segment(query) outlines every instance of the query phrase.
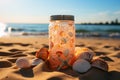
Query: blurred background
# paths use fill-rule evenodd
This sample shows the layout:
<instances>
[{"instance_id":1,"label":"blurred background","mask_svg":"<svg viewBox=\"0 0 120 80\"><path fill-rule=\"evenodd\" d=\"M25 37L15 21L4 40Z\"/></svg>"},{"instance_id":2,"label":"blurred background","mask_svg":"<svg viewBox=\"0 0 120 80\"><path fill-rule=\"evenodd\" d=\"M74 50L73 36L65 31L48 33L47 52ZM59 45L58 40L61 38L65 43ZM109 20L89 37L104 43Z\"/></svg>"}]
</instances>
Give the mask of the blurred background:
<instances>
[{"instance_id":1,"label":"blurred background","mask_svg":"<svg viewBox=\"0 0 120 80\"><path fill-rule=\"evenodd\" d=\"M48 30L49 20L51 15L74 15L75 17L76 35L78 37L92 37L111 38L120 38L120 4L119 6L120 0L0 0L0 36L46 36L44 35L48 36Z\"/></svg>"}]
</instances>

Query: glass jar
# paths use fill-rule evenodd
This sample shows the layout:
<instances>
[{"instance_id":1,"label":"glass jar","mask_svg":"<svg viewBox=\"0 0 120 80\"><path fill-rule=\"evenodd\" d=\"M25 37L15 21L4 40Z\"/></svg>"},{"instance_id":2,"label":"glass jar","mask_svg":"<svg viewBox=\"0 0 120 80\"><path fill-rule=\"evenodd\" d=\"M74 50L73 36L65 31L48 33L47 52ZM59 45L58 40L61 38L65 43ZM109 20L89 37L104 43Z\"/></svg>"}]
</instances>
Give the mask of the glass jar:
<instances>
[{"instance_id":1,"label":"glass jar","mask_svg":"<svg viewBox=\"0 0 120 80\"><path fill-rule=\"evenodd\" d=\"M74 56L75 48L75 29L74 20L74 16L70 15L53 15L49 18L52 18L50 19L49 30L49 52L50 52L48 61L49 61L50 68L59 70L59 69L63 68L61 69L67 68L68 65L70 65L70 62L73 56Z\"/></svg>"}]
</instances>

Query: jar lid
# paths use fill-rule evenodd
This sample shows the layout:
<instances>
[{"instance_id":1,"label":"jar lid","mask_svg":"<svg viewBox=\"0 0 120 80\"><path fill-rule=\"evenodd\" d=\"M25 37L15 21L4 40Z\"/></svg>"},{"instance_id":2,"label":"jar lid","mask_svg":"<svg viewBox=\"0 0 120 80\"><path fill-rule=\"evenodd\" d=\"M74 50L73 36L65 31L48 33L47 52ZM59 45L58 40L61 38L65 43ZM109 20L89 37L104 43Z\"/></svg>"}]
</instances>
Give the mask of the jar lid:
<instances>
[{"instance_id":1,"label":"jar lid","mask_svg":"<svg viewBox=\"0 0 120 80\"><path fill-rule=\"evenodd\" d=\"M70 20L74 21L74 16L72 15L52 15L51 17L50 15L50 20Z\"/></svg>"}]
</instances>

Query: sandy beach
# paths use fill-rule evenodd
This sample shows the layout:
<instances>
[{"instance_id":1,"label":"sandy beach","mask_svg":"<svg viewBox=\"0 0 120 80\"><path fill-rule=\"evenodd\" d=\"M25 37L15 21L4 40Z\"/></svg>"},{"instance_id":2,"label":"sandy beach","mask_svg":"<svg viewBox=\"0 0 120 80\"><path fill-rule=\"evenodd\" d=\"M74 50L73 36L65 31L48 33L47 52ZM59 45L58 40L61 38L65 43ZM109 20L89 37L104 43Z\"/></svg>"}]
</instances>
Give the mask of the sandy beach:
<instances>
[{"instance_id":1,"label":"sandy beach","mask_svg":"<svg viewBox=\"0 0 120 80\"><path fill-rule=\"evenodd\" d=\"M76 47L86 47L91 49L96 53L96 57L99 57L103 59L108 63L109 67L109 71L107 72L101 70L96 68L92 68L87 72L83 74L78 73L74 71L71 69L67 69L59 71L52 71L46 67L46 64L42 63L32 68L26 69L21 69L17 67L16 66L15 61L20 57L27 57L31 60L35 58L35 52L41 48L42 47L48 47L48 38L46 37L3 37L1 38L0 39L0 80L120 80L120 39L113 39L91 38L76 38Z\"/></svg>"}]
</instances>

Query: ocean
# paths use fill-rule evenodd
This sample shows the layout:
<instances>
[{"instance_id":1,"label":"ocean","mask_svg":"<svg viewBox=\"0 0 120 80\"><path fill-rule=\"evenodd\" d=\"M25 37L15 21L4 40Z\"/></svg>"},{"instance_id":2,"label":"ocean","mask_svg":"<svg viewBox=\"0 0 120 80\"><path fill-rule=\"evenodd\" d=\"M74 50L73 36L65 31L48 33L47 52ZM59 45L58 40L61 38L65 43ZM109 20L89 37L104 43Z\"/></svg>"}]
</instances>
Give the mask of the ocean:
<instances>
[{"instance_id":1,"label":"ocean","mask_svg":"<svg viewBox=\"0 0 120 80\"><path fill-rule=\"evenodd\" d=\"M113 38L120 38L120 25L87 25L75 24L76 32L76 36L79 37L98 37ZM6 27L5 32L8 37L8 35L11 36L44 36L44 35L48 36L48 25L50 24L30 24L14 23L10 23L6 24Z\"/></svg>"}]
</instances>

